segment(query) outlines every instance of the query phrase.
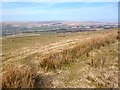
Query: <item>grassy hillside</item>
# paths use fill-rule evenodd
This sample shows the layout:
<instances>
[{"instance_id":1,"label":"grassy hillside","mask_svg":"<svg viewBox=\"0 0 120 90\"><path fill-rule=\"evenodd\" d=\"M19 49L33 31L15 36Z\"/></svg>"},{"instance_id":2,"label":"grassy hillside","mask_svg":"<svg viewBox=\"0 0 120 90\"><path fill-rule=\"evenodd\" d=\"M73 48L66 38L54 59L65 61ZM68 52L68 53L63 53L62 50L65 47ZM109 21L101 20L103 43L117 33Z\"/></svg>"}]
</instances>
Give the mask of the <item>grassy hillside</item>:
<instances>
[{"instance_id":1,"label":"grassy hillside","mask_svg":"<svg viewBox=\"0 0 120 90\"><path fill-rule=\"evenodd\" d=\"M117 66L118 68L117 61L118 61L117 56L117 29L113 29L115 30L102 30L87 32L69 33L65 34L45 33L39 35L27 36L27 35L23 37L22 36L18 37L14 36L15 37L5 37L1 40L3 40L3 52L2 57L3 57L2 61L3 65L2 71L3 69L3 87L117 87L117 82L118 84L117 77ZM30 76L27 83L23 84L23 81ZM21 78L19 75L15 72L20 72ZM30 72L26 73L26 68ZM11 81L13 77L17 77L15 78Z\"/></svg>"}]
</instances>

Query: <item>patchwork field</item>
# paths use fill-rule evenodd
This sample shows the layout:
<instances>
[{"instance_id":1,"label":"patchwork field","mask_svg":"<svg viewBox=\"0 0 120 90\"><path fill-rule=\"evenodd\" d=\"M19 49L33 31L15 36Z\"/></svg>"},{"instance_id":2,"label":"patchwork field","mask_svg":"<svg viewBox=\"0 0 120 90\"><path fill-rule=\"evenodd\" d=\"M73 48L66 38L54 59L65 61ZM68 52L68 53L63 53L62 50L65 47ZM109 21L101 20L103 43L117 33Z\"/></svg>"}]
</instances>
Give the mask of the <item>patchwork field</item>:
<instances>
[{"instance_id":1,"label":"patchwork field","mask_svg":"<svg viewBox=\"0 0 120 90\"><path fill-rule=\"evenodd\" d=\"M118 86L118 42L117 40L118 36L117 29L105 29L107 30L89 31L84 32L68 33L51 33L29 34L21 34L2 38L2 66L3 84L2 82L3 87L29 87L50 88L56 88L54 87L60 88L64 87L65 88L86 88L91 87L96 88L113 87L117 88Z\"/></svg>"}]
</instances>

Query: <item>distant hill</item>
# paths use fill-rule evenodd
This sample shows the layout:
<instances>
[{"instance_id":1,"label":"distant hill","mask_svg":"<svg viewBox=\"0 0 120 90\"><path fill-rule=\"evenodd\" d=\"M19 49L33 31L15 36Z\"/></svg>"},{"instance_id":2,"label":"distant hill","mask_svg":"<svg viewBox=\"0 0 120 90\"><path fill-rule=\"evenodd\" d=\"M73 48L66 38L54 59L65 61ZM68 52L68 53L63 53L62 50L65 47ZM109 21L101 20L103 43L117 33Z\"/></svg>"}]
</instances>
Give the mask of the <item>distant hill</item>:
<instances>
[{"instance_id":1,"label":"distant hill","mask_svg":"<svg viewBox=\"0 0 120 90\"><path fill-rule=\"evenodd\" d=\"M112 23L100 22L89 21L87 22L63 22L63 24L68 25L114 25L118 23Z\"/></svg>"},{"instance_id":2,"label":"distant hill","mask_svg":"<svg viewBox=\"0 0 120 90\"><path fill-rule=\"evenodd\" d=\"M6 25L7 23L7 25L18 26L22 26L31 27L35 26L48 25L69 25L67 26L76 25L114 25L118 23L112 23L100 22L96 22L92 21L84 22L70 21L42 21L40 22L3 22L2 24Z\"/></svg>"},{"instance_id":3,"label":"distant hill","mask_svg":"<svg viewBox=\"0 0 120 90\"><path fill-rule=\"evenodd\" d=\"M58 32L56 33L60 32L64 33L65 32L74 32L93 29L95 30L95 28L105 28L106 26L103 25L107 25L107 28L111 27L111 26L115 25L115 23L111 23L97 22L91 22L93 21L85 22L76 22L70 21L72 22L68 21L44 21L42 22L4 22L0 23L1 26L2 24L2 36L13 35L13 34L24 33L31 33L46 32Z\"/></svg>"}]
</instances>

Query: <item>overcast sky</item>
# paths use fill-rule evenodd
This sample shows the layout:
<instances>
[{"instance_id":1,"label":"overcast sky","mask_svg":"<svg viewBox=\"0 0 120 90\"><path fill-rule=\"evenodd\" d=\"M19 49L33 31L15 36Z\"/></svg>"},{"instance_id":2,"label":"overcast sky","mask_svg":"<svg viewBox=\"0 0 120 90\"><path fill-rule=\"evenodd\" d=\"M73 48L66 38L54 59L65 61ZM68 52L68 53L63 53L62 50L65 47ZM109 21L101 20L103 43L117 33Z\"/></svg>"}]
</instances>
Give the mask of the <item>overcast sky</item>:
<instances>
[{"instance_id":1,"label":"overcast sky","mask_svg":"<svg viewBox=\"0 0 120 90\"><path fill-rule=\"evenodd\" d=\"M116 2L82 2L6 2L2 3L2 8L3 14L2 12L3 20L4 21L25 21L23 22L30 21L59 21L57 20L66 21L90 21L107 22L117 22L118 20L118 3Z\"/></svg>"}]
</instances>

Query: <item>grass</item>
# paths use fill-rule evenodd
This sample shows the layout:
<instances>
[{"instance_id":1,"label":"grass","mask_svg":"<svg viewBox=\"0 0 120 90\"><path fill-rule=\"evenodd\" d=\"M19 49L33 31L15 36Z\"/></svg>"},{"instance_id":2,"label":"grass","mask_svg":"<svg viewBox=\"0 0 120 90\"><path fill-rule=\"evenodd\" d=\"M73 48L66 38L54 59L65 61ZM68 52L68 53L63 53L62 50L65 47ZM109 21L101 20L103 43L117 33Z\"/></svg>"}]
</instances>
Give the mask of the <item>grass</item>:
<instances>
[{"instance_id":1,"label":"grass","mask_svg":"<svg viewBox=\"0 0 120 90\"><path fill-rule=\"evenodd\" d=\"M67 87L72 87L72 85L76 87L80 86L83 87L91 86L96 87L112 87L112 84L115 88L117 83L116 78L116 72L114 72L118 66L116 62L117 61L115 58L117 55L117 51L114 46L114 42L115 43L117 38L118 38L116 31L117 30L100 30L102 31L82 32L75 33L59 34L45 34L34 36L14 37L9 37L3 38L3 52L2 57L3 65L2 70L3 68L3 87L15 87L19 88L28 87L38 87L38 86L42 87L41 84L43 80L41 80L40 78L40 82L34 82L37 80L39 81L39 79L36 79L37 77L42 78L40 77L45 76L45 80L50 77L53 77L49 75L47 77L46 74L52 71L56 74L58 70L61 70L62 74L63 75L59 74L58 73L58 77L62 75L65 81L63 81L66 88ZM66 46L62 45L63 49L62 47L60 51L58 47L45 51L46 52L39 52L40 48L50 44L53 43L57 43L62 41L63 40L73 40L77 38L75 37L78 37L81 36L78 41L77 40L75 44L71 44L71 42ZM102 74L100 73L104 73L105 75L110 74L111 74L108 79L107 76L98 76ZM79 81L80 78L84 80L77 83L73 84L74 80ZM63 69L64 69L70 73L65 74ZM30 53L35 49L38 52L32 53ZM102 80L102 83L100 82L101 78L106 80L107 81ZM83 84L86 82L90 82L91 83ZM93 76L94 73L96 77L91 77ZM109 68L111 65L113 69ZM46 82L44 86L47 86ZM48 49L52 47L51 45ZM57 76L54 76L54 78L57 77ZM105 83L110 83L111 84L107 84ZM78 77L78 73L79 75L80 77ZM110 77L113 76L114 78ZM75 69L78 68L80 69ZM114 82L115 84L112 83Z\"/></svg>"},{"instance_id":2,"label":"grass","mask_svg":"<svg viewBox=\"0 0 120 90\"><path fill-rule=\"evenodd\" d=\"M22 38L22 36L20 37L15 36L17 37L11 37L3 38L2 41L3 46L2 49L4 53L14 50L20 49L19 50L24 47L32 47L37 45L41 46L54 42L62 40L72 38L70 37L81 36L89 35L93 34L91 35L98 33L98 34L103 33L109 32L109 30L104 31L106 30L102 31L96 31L88 32L90 31L86 32L71 33L65 34L54 34L56 33L50 34L52 33L48 34L50 33L45 34L41 34L36 36L25 36L24 33ZM114 31L113 29L112 31Z\"/></svg>"},{"instance_id":3,"label":"grass","mask_svg":"<svg viewBox=\"0 0 120 90\"><path fill-rule=\"evenodd\" d=\"M89 56L84 55L79 58L74 62L67 66L63 66L63 67L60 74L56 76L58 78L59 76L59 82L65 83L61 85L57 85L60 87L73 88L114 88L112 87L117 88L118 86L118 63L117 46L117 41L115 41L115 43L110 44L103 47L103 46L99 49L95 49L90 52L89 55ZM98 61L100 58L102 61L104 56L105 63L106 64L102 65L99 63L98 62L95 68L93 65L89 64L90 63L92 58L95 58L94 61ZM94 55L93 57L93 53L96 53L95 57ZM62 78L63 76L65 78ZM61 75L62 77L60 77Z\"/></svg>"},{"instance_id":4,"label":"grass","mask_svg":"<svg viewBox=\"0 0 120 90\"><path fill-rule=\"evenodd\" d=\"M71 33L63 34L58 34L52 33L54 34L49 33L45 34L46 33L34 36L27 36L23 35L23 37L16 37L18 36L14 37L3 37L2 42L2 60L3 62L6 61L10 63L12 59L13 61L15 57L23 57L25 54L25 57L27 53L32 52L34 51L28 51L30 50L42 47L46 45L49 45L51 43L59 42L63 40L71 39L75 38L79 36L81 36L81 39L84 38L91 36L89 35L93 36L97 34L100 35L98 34L103 34L109 32L114 32L114 30L116 31L116 29L115 29L113 30L106 30L96 31L88 32L90 31L86 32ZM15 60L18 61L18 59Z\"/></svg>"},{"instance_id":5,"label":"grass","mask_svg":"<svg viewBox=\"0 0 120 90\"><path fill-rule=\"evenodd\" d=\"M35 71L28 67L24 66L25 67L18 67L20 68L16 67L9 69L9 71L8 71L4 73L3 72L2 83L2 87L5 88L34 88L39 86L40 88L40 84L41 80L40 82L41 78L40 75L38 75Z\"/></svg>"},{"instance_id":6,"label":"grass","mask_svg":"<svg viewBox=\"0 0 120 90\"><path fill-rule=\"evenodd\" d=\"M76 44L75 46L69 49L65 49L60 52L48 53L46 56L48 57L45 57L42 59L39 60L43 62L40 63L42 67L45 67L45 71L48 71L49 68L55 68L53 69L60 67L64 64L67 64L73 62L74 59L77 58L78 58L84 54L86 54L88 57L88 53L92 50L94 49L98 49L102 46L105 46L111 43L115 43L114 42L117 37L117 34L113 33L115 34L106 34L102 36L97 36L93 38L88 40L84 40L84 42ZM104 64L104 59L100 60L98 60L99 62L93 60L95 59L91 59L91 63L90 64L94 66L98 65L97 64L97 63L102 64Z\"/></svg>"}]
</instances>

